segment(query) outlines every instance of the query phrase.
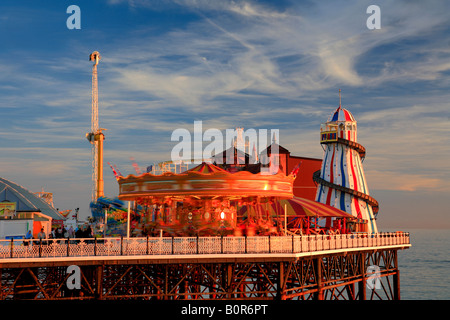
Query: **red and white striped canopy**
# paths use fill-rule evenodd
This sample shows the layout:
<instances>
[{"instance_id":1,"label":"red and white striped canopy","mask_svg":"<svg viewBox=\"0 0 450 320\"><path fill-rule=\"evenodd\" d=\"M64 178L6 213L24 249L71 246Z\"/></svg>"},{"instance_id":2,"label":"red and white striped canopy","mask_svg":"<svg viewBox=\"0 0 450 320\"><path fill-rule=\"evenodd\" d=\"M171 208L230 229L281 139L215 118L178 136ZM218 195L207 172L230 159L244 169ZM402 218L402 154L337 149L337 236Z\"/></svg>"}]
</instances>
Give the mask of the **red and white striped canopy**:
<instances>
[{"instance_id":1,"label":"red and white striped canopy","mask_svg":"<svg viewBox=\"0 0 450 320\"><path fill-rule=\"evenodd\" d=\"M345 121L356 121L350 111L346 110L348 109L341 108L341 106L339 106L330 116L328 120L328 122Z\"/></svg>"}]
</instances>

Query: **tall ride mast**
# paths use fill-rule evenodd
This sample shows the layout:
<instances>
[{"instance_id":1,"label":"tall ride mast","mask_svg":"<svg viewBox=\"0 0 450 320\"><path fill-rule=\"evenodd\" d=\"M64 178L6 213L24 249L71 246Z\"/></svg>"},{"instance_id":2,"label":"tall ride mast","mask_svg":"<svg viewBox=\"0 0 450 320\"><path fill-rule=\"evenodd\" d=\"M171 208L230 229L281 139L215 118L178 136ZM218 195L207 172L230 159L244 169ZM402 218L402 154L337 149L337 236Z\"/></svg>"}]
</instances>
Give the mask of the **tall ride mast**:
<instances>
[{"instance_id":1,"label":"tall ride mast","mask_svg":"<svg viewBox=\"0 0 450 320\"><path fill-rule=\"evenodd\" d=\"M101 57L98 51L94 51L90 56L90 61L95 61L92 70L92 104L91 127L91 132L87 133L86 137L92 145L92 193L91 200L94 202L100 197L104 196L103 167L103 147L104 135L102 132L103 128L99 128L98 113L98 89L97 66Z\"/></svg>"}]
</instances>

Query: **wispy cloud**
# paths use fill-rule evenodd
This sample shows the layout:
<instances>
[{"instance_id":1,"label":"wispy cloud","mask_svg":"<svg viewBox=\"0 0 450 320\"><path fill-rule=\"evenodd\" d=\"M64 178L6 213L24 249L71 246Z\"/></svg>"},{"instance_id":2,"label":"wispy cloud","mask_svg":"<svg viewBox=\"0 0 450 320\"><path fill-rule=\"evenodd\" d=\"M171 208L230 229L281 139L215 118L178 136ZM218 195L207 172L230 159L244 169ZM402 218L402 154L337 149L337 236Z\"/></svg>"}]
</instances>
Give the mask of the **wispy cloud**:
<instances>
[{"instance_id":1,"label":"wispy cloud","mask_svg":"<svg viewBox=\"0 0 450 320\"><path fill-rule=\"evenodd\" d=\"M0 55L0 105L3 118L8 119L0 129L3 171L26 180L26 175L41 178L47 174L62 180L66 177L90 180L90 145L83 136L90 127L91 86L90 81L91 64L86 57L92 50L99 50L103 57L99 67L99 102L101 127L106 127L105 156L128 173L132 172L129 157L134 156L143 167L156 161L169 159L171 147L170 133L177 128L192 129L193 120L203 120L204 128L279 128L282 143L294 154L321 158L322 152L317 137L320 123L325 121L338 103L337 90L343 88L343 100L358 120L360 142L367 147L368 154L364 163L370 190L393 188L404 190L450 190L448 160L450 153L447 136L449 120L448 108L449 62L450 46L445 37L450 29L447 2L382 1L382 30L370 31L366 27L368 1L337 1L333 3L181 0L176 1L110 0L103 3L113 16L131 19L124 22L114 21L117 34L110 34L84 19L83 29L78 33L63 34L53 40L52 50L36 50L31 57L26 46L6 47ZM151 19L159 14L180 17L167 23ZM1 13L0 23L10 23L11 18ZM116 190L115 180L110 179L109 190ZM98 22L107 21L107 16L98 18ZM88 33L103 35L93 39ZM33 17L32 10L28 10L27 17ZM87 4L82 12L90 12ZM60 16L53 12L51 20ZM26 171L14 168L15 163ZM42 43L49 40L42 35ZM8 12L21 12L17 8Z\"/></svg>"}]
</instances>

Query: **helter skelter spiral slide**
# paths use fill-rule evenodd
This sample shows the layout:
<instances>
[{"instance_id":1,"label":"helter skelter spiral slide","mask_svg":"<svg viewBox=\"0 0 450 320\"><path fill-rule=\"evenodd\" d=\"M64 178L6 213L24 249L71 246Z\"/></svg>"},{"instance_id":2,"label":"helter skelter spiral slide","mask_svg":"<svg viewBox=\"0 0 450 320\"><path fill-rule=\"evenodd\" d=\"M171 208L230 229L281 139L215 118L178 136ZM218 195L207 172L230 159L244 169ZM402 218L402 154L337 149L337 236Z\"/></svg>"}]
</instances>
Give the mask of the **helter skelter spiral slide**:
<instances>
[{"instance_id":1,"label":"helter skelter spiral slide","mask_svg":"<svg viewBox=\"0 0 450 320\"><path fill-rule=\"evenodd\" d=\"M340 100L339 106L330 116L327 122L321 125L321 143L324 147L324 155L321 170L314 173L313 180L318 183L316 197L316 201L333 206L339 209L351 214L361 222L356 231L374 233L378 232L375 217L378 213L379 207L378 203L369 193L361 160L365 158L366 152L365 148L357 142L357 126L356 121L352 114L346 109L342 108Z\"/></svg>"}]
</instances>

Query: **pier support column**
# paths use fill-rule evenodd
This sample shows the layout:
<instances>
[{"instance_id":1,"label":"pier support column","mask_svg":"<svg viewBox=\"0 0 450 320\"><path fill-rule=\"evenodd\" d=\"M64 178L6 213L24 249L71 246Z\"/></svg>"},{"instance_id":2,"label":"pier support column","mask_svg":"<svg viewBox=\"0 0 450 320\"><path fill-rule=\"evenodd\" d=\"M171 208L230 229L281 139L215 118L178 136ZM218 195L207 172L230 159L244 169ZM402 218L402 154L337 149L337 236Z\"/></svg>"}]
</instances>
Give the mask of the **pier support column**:
<instances>
[{"instance_id":1,"label":"pier support column","mask_svg":"<svg viewBox=\"0 0 450 320\"><path fill-rule=\"evenodd\" d=\"M0 301L3 300L3 287L2 276L2 272L3 268L1 266L0 268Z\"/></svg>"},{"instance_id":2,"label":"pier support column","mask_svg":"<svg viewBox=\"0 0 450 320\"><path fill-rule=\"evenodd\" d=\"M401 299L400 294L400 271L397 269L396 273L393 275L394 287L394 295L393 299L395 300L399 300Z\"/></svg>"},{"instance_id":3,"label":"pier support column","mask_svg":"<svg viewBox=\"0 0 450 320\"><path fill-rule=\"evenodd\" d=\"M401 299L400 294L400 273L398 265L397 254L398 253L397 250L394 250L393 254L394 260L394 264L396 272L393 276L393 280L394 284L393 283L394 289L394 293L393 299L395 300L399 300Z\"/></svg>"},{"instance_id":4,"label":"pier support column","mask_svg":"<svg viewBox=\"0 0 450 320\"><path fill-rule=\"evenodd\" d=\"M226 277L222 277L223 281L224 280L222 285L225 289L226 287L227 295L227 299L232 299L233 297L232 290L233 290L232 286L233 278L233 266L231 263L227 263L224 268L226 268Z\"/></svg>"},{"instance_id":5,"label":"pier support column","mask_svg":"<svg viewBox=\"0 0 450 320\"><path fill-rule=\"evenodd\" d=\"M103 299L103 266L101 265L97 266L96 266L95 270L96 286L95 293L96 299L101 300Z\"/></svg>"},{"instance_id":6,"label":"pier support column","mask_svg":"<svg viewBox=\"0 0 450 320\"><path fill-rule=\"evenodd\" d=\"M366 270L365 255L364 253L360 253L358 258L360 259L360 268L361 280L358 284L359 298L361 300L365 300L367 299L366 294Z\"/></svg>"},{"instance_id":7,"label":"pier support column","mask_svg":"<svg viewBox=\"0 0 450 320\"><path fill-rule=\"evenodd\" d=\"M277 281L276 286L277 284L277 289L276 300L285 300L284 286L285 284L285 271L284 264L283 262L279 262L278 265L278 272Z\"/></svg>"},{"instance_id":8,"label":"pier support column","mask_svg":"<svg viewBox=\"0 0 450 320\"><path fill-rule=\"evenodd\" d=\"M169 290L169 266L166 264L164 268L164 287L163 300L168 300L169 298L168 294Z\"/></svg>"},{"instance_id":9,"label":"pier support column","mask_svg":"<svg viewBox=\"0 0 450 320\"><path fill-rule=\"evenodd\" d=\"M324 300L322 272L322 259L323 258L319 257L315 259L315 260L316 278L317 288L317 292L315 296L315 299L318 300Z\"/></svg>"}]
</instances>

